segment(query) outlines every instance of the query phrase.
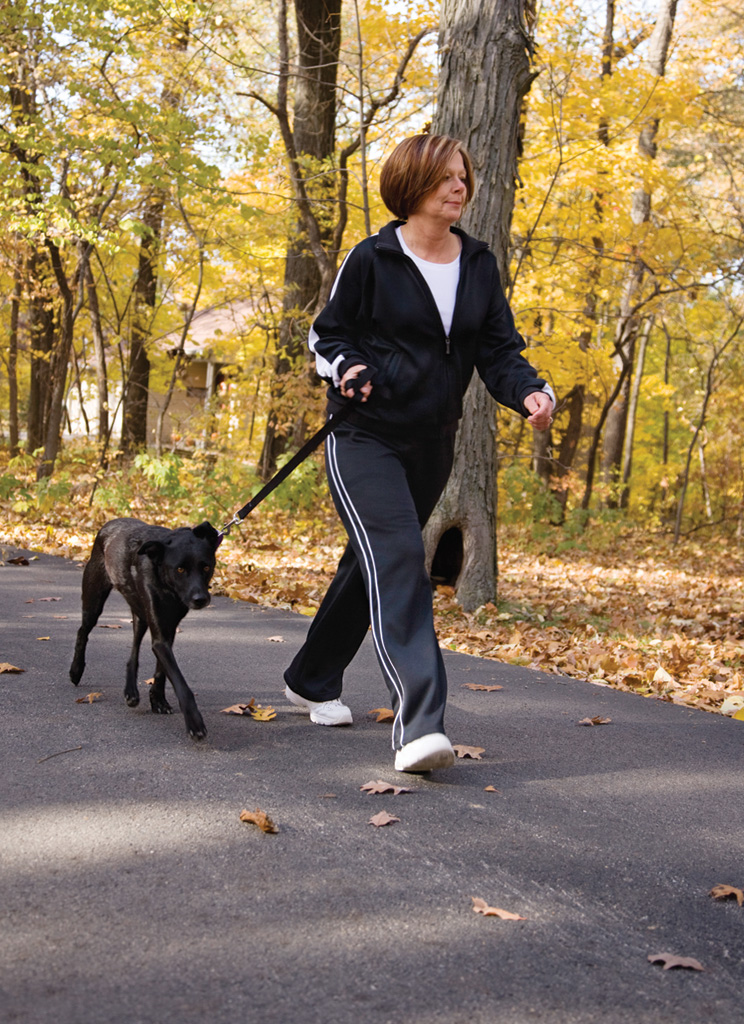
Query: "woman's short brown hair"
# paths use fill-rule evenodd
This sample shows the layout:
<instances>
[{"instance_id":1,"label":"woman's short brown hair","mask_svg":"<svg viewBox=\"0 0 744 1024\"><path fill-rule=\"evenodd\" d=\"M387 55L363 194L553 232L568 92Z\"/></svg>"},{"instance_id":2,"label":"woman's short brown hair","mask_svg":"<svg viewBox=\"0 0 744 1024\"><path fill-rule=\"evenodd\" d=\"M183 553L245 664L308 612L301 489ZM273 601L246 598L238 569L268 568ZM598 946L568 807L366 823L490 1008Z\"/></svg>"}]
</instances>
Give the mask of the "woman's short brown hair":
<instances>
[{"instance_id":1,"label":"woman's short brown hair","mask_svg":"<svg viewBox=\"0 0 744 1024\"><path fill-rule=\"evenodd\" d=\"M405 138L395 149L383 166L380 181L381 198L389 210L398 218L404 220L414 213L424 198L444 180L451 159L459 152L462 157L466 175L467 202L471 200L474 190L474 176L470 157L463 143L446 135L422 135Z\"/></svg>"}]
</instances>

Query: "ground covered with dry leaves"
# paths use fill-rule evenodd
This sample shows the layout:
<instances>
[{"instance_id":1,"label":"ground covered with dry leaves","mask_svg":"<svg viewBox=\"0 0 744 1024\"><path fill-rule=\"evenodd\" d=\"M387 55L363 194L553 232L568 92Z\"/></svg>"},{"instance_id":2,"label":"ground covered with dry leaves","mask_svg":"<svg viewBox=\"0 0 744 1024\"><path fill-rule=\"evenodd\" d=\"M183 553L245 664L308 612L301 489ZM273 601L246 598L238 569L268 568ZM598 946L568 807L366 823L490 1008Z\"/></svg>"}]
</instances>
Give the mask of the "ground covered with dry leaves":
<instances>
[{"instance_id":1,"label":"ground covered with dry leaves","mask_svg":"<svg viewBox=\"0 0 744 1024\"><path fill-rule=\"evenodd\" d=\"M498 600L466 615L458 605L452 588L439 587L433 600L440 643L448 649L582 679L723 714L735 714L744 704L744 552L733 540L701 535L673 547L669 536L616 525L610 532L591 527L579 541L567 547L558 527L554 541L543 536L539 542L510 526L500 535ZM213 590L236 599L286 608L312 616L330 582L344 539L332 509L322 503L300 513L265 502L221 546ZM87 503L83 493L70 503L45 510L14 511L12 501L0 502L0 541L78 559L87 557L96 529L115 512ZM135 498L130 513L171 527L190 521L182 507Z\"/></svg>"}]
</instances>

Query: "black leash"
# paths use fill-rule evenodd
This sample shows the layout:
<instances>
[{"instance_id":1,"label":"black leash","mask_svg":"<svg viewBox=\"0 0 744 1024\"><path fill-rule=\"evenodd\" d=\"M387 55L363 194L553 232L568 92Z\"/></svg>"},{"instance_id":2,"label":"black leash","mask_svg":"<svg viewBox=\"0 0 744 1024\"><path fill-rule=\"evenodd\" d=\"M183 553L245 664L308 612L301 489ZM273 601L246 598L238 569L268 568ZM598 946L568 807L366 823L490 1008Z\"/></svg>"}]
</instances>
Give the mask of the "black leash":
<instances>
[{"instance_id":1,"label":"black leash","mask_svg":"<svg viewBox=\"0 0 744 1024\"><path fill-rule=\"evenodd\" d=\"M219 533L220 539L228 535L232 526L240 524L244 518L293 472L339 425L347 419L356 403L362 400L361 387L375 376L376 370L371 367L365 367L354 380L347 383L347 390L351 390L350 384L356 385L352 394L340 411L334 414L263 487L251 500L235 513L232 519L223 526Z\"/></svg>"}]
</instances>

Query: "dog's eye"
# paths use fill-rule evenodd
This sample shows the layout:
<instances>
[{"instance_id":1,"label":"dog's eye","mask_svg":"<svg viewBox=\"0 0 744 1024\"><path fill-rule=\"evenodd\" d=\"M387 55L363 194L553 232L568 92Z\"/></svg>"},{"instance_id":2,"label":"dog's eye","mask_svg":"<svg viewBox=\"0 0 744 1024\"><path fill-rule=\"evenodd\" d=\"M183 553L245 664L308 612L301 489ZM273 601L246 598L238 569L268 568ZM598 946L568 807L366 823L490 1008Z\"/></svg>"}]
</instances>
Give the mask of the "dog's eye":
<instances>
[{"instance_id":1,"label":"dog's eye","mask_svg":"<svg viewBox=\"0 0 744 1024\"><path fill-rule=\"evenodd\" d=\"M178 574L184 574L186 570L185 569L184 567L179 566L176 571L177 571Z\"/></svg>"},{"instance_id":2,"label":"dog's eye","mask_svg":"<svg viewBox=\"0 0 744 1024\"><path fill-rule=\"evenodd\" d=\"M204 565L206 566L203 566L203 572L207 574L209 574L211 571L210 567L208 565Z\"/></svg>"}]
</instances>

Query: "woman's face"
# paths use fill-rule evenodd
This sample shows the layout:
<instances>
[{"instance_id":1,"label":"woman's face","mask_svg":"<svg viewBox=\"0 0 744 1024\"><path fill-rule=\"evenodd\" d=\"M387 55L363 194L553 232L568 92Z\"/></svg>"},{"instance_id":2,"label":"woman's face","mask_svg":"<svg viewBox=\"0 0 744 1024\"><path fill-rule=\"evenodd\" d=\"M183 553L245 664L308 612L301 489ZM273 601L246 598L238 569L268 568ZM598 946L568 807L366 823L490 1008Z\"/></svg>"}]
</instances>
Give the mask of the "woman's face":
<instances>
[{"instance_id":1,"label":"woman's face","mask_svg":"<svg viewBox=\"0 0 744 1024\"><path fill-rule=\"evenodd\" d=\"M460 218L467 196L467 176L462 156L459 152L454 154L447 167L445 178L436 188L425 196L413 215L429 218L451 225Z\"/></svg>"}]
</instances>

